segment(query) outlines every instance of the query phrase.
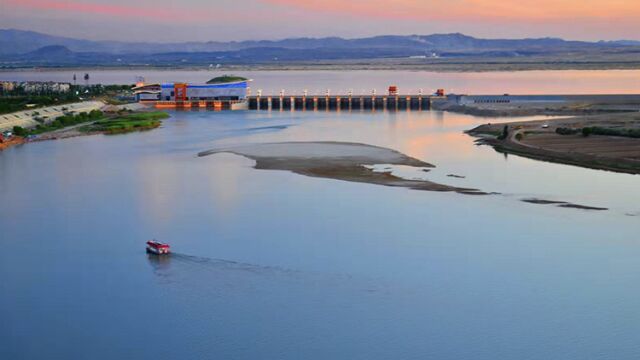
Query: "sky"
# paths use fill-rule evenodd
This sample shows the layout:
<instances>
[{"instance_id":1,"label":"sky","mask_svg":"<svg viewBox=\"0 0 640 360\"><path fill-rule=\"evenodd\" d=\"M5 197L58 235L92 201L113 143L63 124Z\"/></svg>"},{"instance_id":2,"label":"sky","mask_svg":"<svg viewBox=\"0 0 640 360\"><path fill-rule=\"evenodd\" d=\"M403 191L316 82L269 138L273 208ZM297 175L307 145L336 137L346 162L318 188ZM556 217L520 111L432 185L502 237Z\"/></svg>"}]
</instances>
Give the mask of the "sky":
<instances>
[{"instance_id":1,"label":"sky","mask_svg":"<svg viewBox=\"0 0 640 360\"><path fill-rule=\"evenodd\" d=\"M55 35L98 40L143 41L165 42L180 41L215 41L248 40L335 36L350 38L388 34L401 35L461 32L472 36L488 38L559 37L566 39L587 40L640 39L640 0L399 0L148 0L0 0L0 28L11 28L37 31Z\"/></svg>"}]
</instances>

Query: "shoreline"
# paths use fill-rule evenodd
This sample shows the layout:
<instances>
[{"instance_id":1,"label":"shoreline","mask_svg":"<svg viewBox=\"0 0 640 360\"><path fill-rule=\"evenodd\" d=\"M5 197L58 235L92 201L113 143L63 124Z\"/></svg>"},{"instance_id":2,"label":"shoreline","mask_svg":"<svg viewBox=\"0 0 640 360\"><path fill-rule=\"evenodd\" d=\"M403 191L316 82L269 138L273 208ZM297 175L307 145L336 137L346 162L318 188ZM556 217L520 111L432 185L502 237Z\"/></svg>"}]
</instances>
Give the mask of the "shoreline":
<instances>
[{"instance_id":1,"label":"shoreline","mask_svg":"<svg viewBox=\"0 0 640 360\"><path fill-rule=\"evenodd\" d=\"M118 112L107 115L99 119L83 122L73 125L40 133L36 135L30 135L26 138L21 136L14 136L10 139L0 144L0 152L16 145L36 142L65 139L84 136L100 135L119 135L137 132L149 131L157 128L162 125L162 120L171 117L168 113L161 111L151 111L147 109L139 109L125 114L122 114Z\"/></svg>"},{"instance_id":2,"label":"shoreline","mask_svg":"<svg viewBox=\"0 0 640 360\"><path fill-rule=\"evenodd\" d=\"M0 152L1 152L9 148L14 146L23 144L27 142L24 138L17 136L15 136L11 138L11 139L0 142Z\"/></svg>"},{"instance_id":3,"label":"shoreline","mask_svg":"<svg viewBox=\"0 0 640 360\"><path fill-rule=\"evenodd\" d=\"M605 128L623 127L628 128L640 128L640 114L636 113L614 113L591 116L578 116L553 119L512 122L496 124L484 124L465 132L470 135L478 138L477 143L491 146L498 152L526 157L533 159L600 170L632 174L640 174L640 139L618 136L593 135L585 136L580 134L562 135L555 132L557 128L582 129L586 127L601 126ZM505 126L509 129L507 138L502 139L498 136L503 130Z\"/></svg>"}]
</instances>

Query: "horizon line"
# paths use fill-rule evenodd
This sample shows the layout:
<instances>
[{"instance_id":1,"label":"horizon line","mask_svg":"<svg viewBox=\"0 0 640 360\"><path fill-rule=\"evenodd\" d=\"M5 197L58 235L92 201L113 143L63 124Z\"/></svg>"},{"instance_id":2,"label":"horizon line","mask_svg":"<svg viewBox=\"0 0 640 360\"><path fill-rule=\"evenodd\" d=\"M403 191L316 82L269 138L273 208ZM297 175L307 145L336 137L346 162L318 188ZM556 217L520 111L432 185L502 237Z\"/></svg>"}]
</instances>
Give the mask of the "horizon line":
<instances>
[{"instance_id":1,"label":"horizon line","mask_svg":"<svg viewBox=\"0 0 640 360\"><path fill-rule=\"evenodd\" d=\"M423 37L439 35L460 35L482 40L536 40L551 39L560 40L568 42L596 43L605 42L619 42L623 41L640 42L640 40L624 38L609 40L600 39L596 40L578 40L561 37L552 36L532 37L515 37L511 38L505 37L481 37L459 32L444 32L440 33L418 34L417 33L407 34L381 34L368 36L352 37L345 37L337 35L331 36L311 36L293 37L250 39L225 41L221 40L183 41L187 43L207 43L211 42L224 43L233 43L266 41L273 42L288 40L305 39L317 40L326 39L330 39L355 40L389 36L406 37L416 36L417 37ZM29 32L47 36L58 37L74 40L90 41L95 42L116 42L134 44L138 43L155 44L169 44L178 43L179 41L160 42L154 41L147 42L143 41L132 41L112 39L104 39L102 40L47 33L35 30L29 30L14 28L0 28L0 31L14 31Z\"/></svg>"}]
</instances>

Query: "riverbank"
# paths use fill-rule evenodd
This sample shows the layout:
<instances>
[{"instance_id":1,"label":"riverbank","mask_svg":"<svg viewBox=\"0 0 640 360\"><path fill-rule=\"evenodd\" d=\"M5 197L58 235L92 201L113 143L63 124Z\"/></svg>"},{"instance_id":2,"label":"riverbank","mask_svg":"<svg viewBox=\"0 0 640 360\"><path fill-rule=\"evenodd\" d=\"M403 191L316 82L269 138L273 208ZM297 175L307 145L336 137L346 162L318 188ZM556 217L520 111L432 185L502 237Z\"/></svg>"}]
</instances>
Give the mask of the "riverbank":
<instances>
[{"instance_id":1,"label":"riverbank","mask_svg":"<svg viewBox=\"0 0 640 360\"><path fill-rule=\"evenodd\" d=\"M16 145L19 145L25 143L25 139L23 137L15 136L10 139L1 141L0 142L0 151L2 151Z\"/></svg>"},{"instance_id":2,"label":"riverbank","mask_svg":"<svg viewBox=\"0 0 640 360\"><path fill-rule=\"evenodd\" d=\"M114 135L151 130L157 128L162 125L162 120L170 117L168 113L157 111L151 111L139 112L122 112L108 115L104 115L101 111L99 116L90 117L88 114L84 121L75 121L67 122L68 126L56 126L42 127L38 129L23 130L28 137L16 136L0 144L0 151L8 148L12 146L24 143L64 139L81 136L86 136L102 134L105 135Z\"/></svg>"},{"instance_id":3,"label":"riverbank","mask_svg":"<svg viewBox=\"0 0 640 360\"><path fill-rule=\"evenodd\" d=\"M593 129L607 129L612 132L617 133L632 134L640 130L640 113L615 113L592 116L580 116L566 118L482 125L468 131L470 135L479 137L478 143L489 145L498 151L540 160L573 165L590 168L634 174L640 174L640 139L628 136L593 135Z\"/></svg>"},{"instance_id":4,"label":"riverbank","mask_svg":"<svg viewBox=\"0 0 640 360\"><path fill-rule=\"evenodd\" d=\"M96 135L100 134L107 135L114 135L151 130L158 127L162 124L161 120L169 117L168 113L156 111L149 112L137 112L126 114L114 115L89 123L84 123L74 126L42 134L32 141L41 141L62 139L83 136Z\"/></svg>"}]
</instances>

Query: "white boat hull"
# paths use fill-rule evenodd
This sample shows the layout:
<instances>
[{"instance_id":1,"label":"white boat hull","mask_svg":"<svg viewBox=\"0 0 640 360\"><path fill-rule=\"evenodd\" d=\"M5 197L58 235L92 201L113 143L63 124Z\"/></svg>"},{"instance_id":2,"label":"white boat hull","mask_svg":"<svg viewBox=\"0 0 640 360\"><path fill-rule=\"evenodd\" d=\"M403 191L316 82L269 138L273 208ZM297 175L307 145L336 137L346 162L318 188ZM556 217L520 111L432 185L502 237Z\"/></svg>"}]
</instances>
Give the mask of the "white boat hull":
<instances>
[{"instance_id":1,"label":"white boat hull","mask_svg":"<svg viewBox=\"0 0 640 360\"><path fill-rule=\"evenodd\" d=\"M151 247L147 246L146 249L147 252L150 253L158 255L166 254L170 254L168 250L158 249Z\"/></svg>"}]
</instances>

